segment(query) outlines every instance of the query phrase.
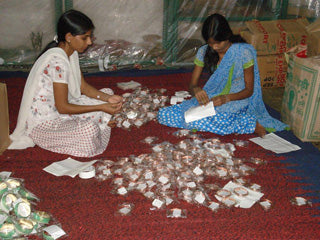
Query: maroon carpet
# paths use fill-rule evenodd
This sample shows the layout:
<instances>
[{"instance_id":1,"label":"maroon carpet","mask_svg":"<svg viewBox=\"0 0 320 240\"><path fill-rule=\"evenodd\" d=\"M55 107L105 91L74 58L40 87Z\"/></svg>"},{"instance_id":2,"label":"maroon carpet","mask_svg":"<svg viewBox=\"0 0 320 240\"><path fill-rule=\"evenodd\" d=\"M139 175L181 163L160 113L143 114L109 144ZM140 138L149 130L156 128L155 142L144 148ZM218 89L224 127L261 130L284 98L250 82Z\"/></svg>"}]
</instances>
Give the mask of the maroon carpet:
<instances>
[{"instance_id":1,"label":"maroon carpet","mask_svg":"<svg viewBox=\"0 0 320 240\"><path fill-rule=\"evenodd\" d=\"M289 174L289 171L282 162L283 158L269 152L250 142L248 148L237 148L235 157L259 157L265 160L267 164L255 166L256 170L254 174L248 177L252 182L260 184L265 198L272 201L272 208L266 211L257 203L251 209L230 208L220 209L215 213L203 207L180 202L179 207L187 210L187 218L181 219L171 219L166 217L166 212L162 210L158 211L151 211L151 202L139 193L131 193L125 197L114 195L110 192L112 188L110 180L101 182L94 179L84 180L77 177L56 177L42 170L51 163L62 160L69 156L52 153L37 147L21 151L6 151L0 157L1 171L13 171L13 177L24 179L26 188L38 196L41 200L34 208L49 212L68 234L68 239L184 239L320 239L319 217L314 217L320 213L315 206L296 206L291 204L290 199L305 193ZM120 129L113 129L110 144L104 153L92 159L108 159L116 161L117 157L142 154L151 152L149 145L139 142L148 136L157 136L160 141L169 141L173 143L182 140L172 135L175 129L160 125L155 122L151 122L138 129L127 131ZM109 86L119 94L124 93L116 87L116 82L134 80L149 88L167 88L169 96L175 91L186 90L191 73L136 77L87 77L88 82L99 88ZM10 118L10 130L14 130L25 79L21 78L10 78L3 80L7 85L8 91ZM115 215L118 204L129 202L135 204L131 215L123 217ZM247 139L255 135L245 135L241 136L232 135L219 138L223 142L231 142L235 139ZM74 158L83 161L88 161L89 159ZM204 134L204 136L213 137L213 134Z\"/></svg>"}]
</instances>

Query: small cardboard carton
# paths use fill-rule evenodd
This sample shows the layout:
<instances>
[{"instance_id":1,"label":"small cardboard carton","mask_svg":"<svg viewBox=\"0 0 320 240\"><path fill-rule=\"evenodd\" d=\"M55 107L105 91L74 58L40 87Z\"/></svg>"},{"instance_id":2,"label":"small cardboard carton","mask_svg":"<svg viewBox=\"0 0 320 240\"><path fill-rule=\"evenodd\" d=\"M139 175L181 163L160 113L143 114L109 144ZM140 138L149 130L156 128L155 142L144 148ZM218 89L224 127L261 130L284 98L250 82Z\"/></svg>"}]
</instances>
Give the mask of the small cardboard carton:
<instances>
[{"instance_id":1,"label":"small cardboard carton","mask_svg":"<svg viewBox=\"0 0 320 240\"><path fill-rule=\"evenodd\" d=\"M2 83L0 83L0 153L1 155L3 151L6 150L10 143L11 142L9 138L9 119L8 106L7 91L6 84Z\"/></svg>"},{"instance_id":2,"label":"small cardboard carton","mask_svg":"<svg viewBox=\"0 0 320 240\"><path fill-rule=\"evenodd\" d=\"M315 56L320 55L320 18L314 22L307 26L306 28L308 35L307 54L309 56Z\"/></svg>"},{"instance_id":3,"label":"small cardboard carton","mask_svg":"<svg viewBox=\"0 0 320 240\"><path fill-rule=\"evenodd\" d=\"M296 17L301 16L309 18L313 18L317 16L317 10L315 7L309 6L308 5L309 0L305 0L304 2L308 3L306 4L301 4L299 3L304 1L299 0L298 3L299 4L290 4L291 1L290 0L288 5L287 12L287 16L289 15L294 16Z\"/></svg>"},{"instance_id":4,"label":"small cardboard carton","mask_svg":"<svg viewBox=\"0 0 320 240\"><path fill-rule=\"evenodd\" d=\"M247 29L241 32L241 36L249 43L254 46L257 51L257 55L262 55L279 54L287 52L291 48L302 43L305 43L307 39L307 34L305 26L309 24L308 20L304 18L298 19L278 20L268 21L264 21L254 20L246 22Z\"/></svg>"},{"instance_id":5,"label":"small cardboard carton","mask_svg":"<svg viewBox=\"0 0 320 240\"><path fill-rule=\"evenodd\" d=\"M257 57L257 60L260 74L261 86L263 88L267 88L284 87L285 85L286 78L287 72L287 62L286 62L284 54L275 54L273 55L262 55Z\"/></svg>"},{"instance_id":6,"label":"small cardboard carton","mask_svg":"<svg viewBox=\"0 0 320 240\"><path fill-rule=\"evenodd\" d=\"M282 120L289 125L296 136L303 141L313 142L316 141L320 141L320 57L300 58L294 55L290 55L286 84L282 103L281 114Z\"/></svg>"}]
</instances>

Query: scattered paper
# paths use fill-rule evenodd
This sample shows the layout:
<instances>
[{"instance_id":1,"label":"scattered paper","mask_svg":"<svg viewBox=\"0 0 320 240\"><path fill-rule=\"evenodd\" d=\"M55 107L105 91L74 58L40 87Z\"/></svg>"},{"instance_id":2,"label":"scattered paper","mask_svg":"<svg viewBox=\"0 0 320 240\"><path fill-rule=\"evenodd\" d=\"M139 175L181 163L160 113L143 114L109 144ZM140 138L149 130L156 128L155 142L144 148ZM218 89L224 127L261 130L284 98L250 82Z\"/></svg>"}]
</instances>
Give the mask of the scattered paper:
<instances>
[{"instance_id":1,"label":"scattered paper","mask_svg":"<svg viewBox=\"0 0 320 240\"><path fill-rule=\"evenodd\" d=\"M123 90L134 89L141 86L141 84L132 80L128 82L123 82L117 83L117 86L121 89Z\"/></svg>"},{"instance_id":2,"label":"scattered paper","mask_svg":"<svg viewBox=\"0 0 320 240\"><path fill-rule=\"evenodd\" d=\"M254 204L255 203L260 200L260 199L264 194L260 192L254 191L247 188L242 185L234 183L235 182L230 181L222 188L232 193L229 197L230 197L236 200L237 204L236 202L235 207L245 208L249 208L253 206ZM238 196L238 195L233 193L235 188L239 188L238 187L244 188L249 193L245 196ZM223 198L217 195L215 195L216 199L222 202Z\"/></svg>"},{"instance_id":3,"label":"scattered paper","mask_svg":"<svg viewBox=\"0 0 320 240\"><path fill-rule=\"evenodd\" d=\"M201 119L206 117L215 115L216 114L214 106L212 101L209 102L209 103L205 105L201 105L196 107L191 108L185 112L185 122L187 123Z\"/></svg>"},{"instance_id":4,"label":"scattered paper","mask_svg":"<svg viewBox=\"0 0 320 240\"><path fill-rule=\"evenodd\" d=\"M56 176L69 176L73 178L85 169L94 164L97 160L93 160L89 162L83 162L77 161L69 157L69 158L66 159L58 162L53 163L50 165L44 168L43 170Z\"/></svg>"},{"instance_id":5,"label":"scattered paper","mask_svg":"<svg viewBox=\"0 0 320 240\"><path fill-rule=\"evenodd\" d=\"M273 133L270 133L261 138L262 137L258 137L249 139L251 141L264 148L268 150L270 150L276 153L284 153L294 151L301 149L300 147L289 142Z\"/></svg>"}]
</instances>

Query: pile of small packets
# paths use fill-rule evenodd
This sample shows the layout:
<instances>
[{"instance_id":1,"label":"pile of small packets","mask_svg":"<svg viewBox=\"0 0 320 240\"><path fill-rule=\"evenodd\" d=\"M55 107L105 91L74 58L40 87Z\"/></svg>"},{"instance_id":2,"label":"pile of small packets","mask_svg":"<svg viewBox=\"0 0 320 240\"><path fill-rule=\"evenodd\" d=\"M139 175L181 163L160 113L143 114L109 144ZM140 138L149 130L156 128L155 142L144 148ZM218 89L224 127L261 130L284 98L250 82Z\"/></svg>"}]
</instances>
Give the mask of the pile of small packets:
<instances>
[{"instance_id":1,"label":"pile of small packets","mask_svg":"<svg viewBox=\"0 0 320 240\"><path fill-rule=\"evenodd\" d=\"M0 172L0 239L27 239L28 236L35 235L41 238L48 239L57 239L60 237L65 235L65 233L56 222L49 213L34 209L35 202L39 201L38 198L24 187L24 180L22 179L10 177L11 173L9 172Z\"/></svg>"},{"instance_id":2,"label":"pile of small packets","mask_svg":"<svg viewBox=\"0 0 320 240\"><path fill-rule=\"evenodd\" d=\"M151 90L145 87L140 87L135 89L132 93L123 93L124 102L121 112L114 115L113 118L117 125L117 127L122 128L128 130L132 127L140 127L148 122L156 119L158 109L165 106L168 101L168 96L165 96L166 89Z\"/></svg>"},{"instance_id":3,"label":"pile of small packets","mask_svg":"<svg viewBox=\"0 0 320 240\"><path fill-rule=\"evenodd\" d=\"M225 197L221 203L211 200L212 193L219 194L223 188L219 184L206 182L205 179L209 177L214 177L223 180L232 180L248 189L259 192L261 191L260 185L244 180L243 176L248 176L256 170L251 165L266 163L261 159L257 158L244 159L234 157L234 152L237 146L243 147L249 144L245 141L236 140L232 143L222 143L218 138L204 139L188 130L180 130L174 133L178 137L182 136L187 137L176 144L168 142L156 143L157 138L151 136L144 139L143 142L152 146L152 153L137 156L121 157L115 162L108 160L101 160L96 163L96 177L100 182L111 178L113 188L112 193L125 196L132 191L138 191L151 201L150 210L156 210L161 209L167 211L167 217L186 217L187 214L186 209L172 208L174 203L179 204L179 200L183 200L189 203L207 207L216 212L220 208L234 206L235 202ZM127 202L119 205L117 212L120 215L129 215L135 205ZM270 201L266 200L260 205L267 210L270 206Z\"/></svg>"}]
</instances>

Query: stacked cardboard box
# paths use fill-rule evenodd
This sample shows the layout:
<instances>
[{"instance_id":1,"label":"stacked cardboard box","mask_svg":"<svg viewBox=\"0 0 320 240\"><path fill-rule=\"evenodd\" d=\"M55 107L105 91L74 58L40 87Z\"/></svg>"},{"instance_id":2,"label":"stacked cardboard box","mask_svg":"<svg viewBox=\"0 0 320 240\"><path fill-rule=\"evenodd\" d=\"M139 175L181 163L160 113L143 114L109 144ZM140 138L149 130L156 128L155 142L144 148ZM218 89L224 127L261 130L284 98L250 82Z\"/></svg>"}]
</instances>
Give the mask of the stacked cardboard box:
<instances>
[{"instance_id":1,"label":"stacked cardboard box","mask_svg":"<svg viewBox=\"0 0 320 240\"><path fill-rule=\"evenodd\" d=\"M262 88L284 87L285 85L287 70L287 64L284 54L294 47L300 44L305 44L307 39L307 33L305 27L309 24L307 20L303 18L299 19L264 21L254 20L246 22L247 29L241 32L241 36L249 43L253 45L257 51L258 57L258 63L260 72L261 84Z\"/></svg>"},{"instance_id":2,"label":"stacked cardboard box","mask_svg":"<svg viewBox=\"0 0 320 240\"><path fill-rule=\"evenodd\" d=\"M316 142L320 141L320 56L304 58L300 58L293 54L291 54L289 63L287 79L282 103L281 114L282 120L290 126L293 132L300 140L305 141Z\"/></svg>"},{"instance_id":3,"label":"stacked cardboard box","mask_svg":"<svg viewBox=\"0 0 320 240\"><path fill-rule=\"evenodd\" d=\"M306 28L308 35L308 42L307 52L308 56L315 56L320 55L320 18L317 19L317 20L307 26Z\"/></svg>"},{"instance_id":4,"label":"stacked cardboard box","mask_svg":"<svg viewBox=\"0 0 320 240\"><path fill-rule=\"evenodd\" d=\"M9 134L9 119L8 104L7 91L6 84L2 83L0 83L0 156L4 150L6 150L10 143Z\"/></svg>"}]
</instances>

